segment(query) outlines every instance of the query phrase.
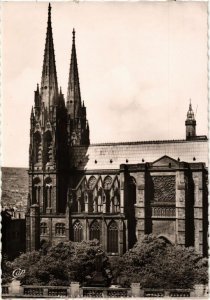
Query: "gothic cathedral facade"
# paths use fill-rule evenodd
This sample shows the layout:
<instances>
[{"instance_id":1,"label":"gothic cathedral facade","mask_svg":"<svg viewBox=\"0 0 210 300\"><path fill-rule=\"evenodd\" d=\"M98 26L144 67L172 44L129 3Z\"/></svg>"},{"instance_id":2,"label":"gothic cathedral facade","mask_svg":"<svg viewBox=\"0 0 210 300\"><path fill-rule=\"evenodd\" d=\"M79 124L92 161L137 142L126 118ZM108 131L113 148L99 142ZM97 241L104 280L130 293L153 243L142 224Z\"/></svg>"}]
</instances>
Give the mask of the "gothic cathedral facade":
<instances>
[{"instance_id":1,"label":"gothic cathedral facade","mask_svg":"<svg viewBox=\"0 0 210 300\"><path fill-rule=\"evenodd\" d=\"M75 30L73 36L70 67L67 97L65 101L62 91L58 86L51 21L51 8L49 4L47 29L41 85L37 85L34 97L34 106L31 112L30 122L29 175L29 193L26 218L26 237L27 251L37 250L45 240L52 244L70 240L77 242L84 240L98 239L109 255L121 255L138 241L142 240L145 234L153 233L166 239L172 243L187 246L194 246L197 251L205 255L207 251L208 199L207 177L208 149L208 141L206 136L196 136L196 122L191 104L187 114L186 125L186 140L178 140L118 143L90 144L89 127L86 115L86 108L81 99L75 41Z\"/></svg>"}]
</instances>

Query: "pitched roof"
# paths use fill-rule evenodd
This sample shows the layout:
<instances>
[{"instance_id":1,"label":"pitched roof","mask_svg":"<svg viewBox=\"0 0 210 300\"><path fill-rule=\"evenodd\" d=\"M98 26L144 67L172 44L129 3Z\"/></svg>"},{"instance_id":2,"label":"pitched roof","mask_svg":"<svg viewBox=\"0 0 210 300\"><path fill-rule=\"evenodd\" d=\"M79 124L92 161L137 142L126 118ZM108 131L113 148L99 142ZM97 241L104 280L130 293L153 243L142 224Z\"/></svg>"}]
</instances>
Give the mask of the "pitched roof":
<instances>
[{"instance_id":1,"label":"pitched roof","mask_svg":"<svg viewBox=\"0 0 210 300\"><path fill-rule=\"evenodd\" d=\"M119 169L120 164L133 164L145 162L153 162L165 155L177 160L178 158L182 161L191 162L202 162L208 165L208 140L194 140L190 141L182 140L168 140L164 141L151 141L135 142L121 143L93 144L88 147L84 146L75 146L72 158L74 162L74 166L79 170L98 170L102 169L106 170L115 169Z\"/></svg>"}]
</instances>

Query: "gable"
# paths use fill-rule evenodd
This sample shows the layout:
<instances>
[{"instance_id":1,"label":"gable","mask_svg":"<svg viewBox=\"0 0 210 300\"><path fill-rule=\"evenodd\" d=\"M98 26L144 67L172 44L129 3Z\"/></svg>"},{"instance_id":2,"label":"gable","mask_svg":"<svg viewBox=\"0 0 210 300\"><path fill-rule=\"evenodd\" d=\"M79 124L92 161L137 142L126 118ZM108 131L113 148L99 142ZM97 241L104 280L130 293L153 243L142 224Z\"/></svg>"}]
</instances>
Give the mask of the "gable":
<instances>
[{"instance_id":1,"label":"gable","mask_svg":"<svg viewBox=\"0 0 210 300\"><path fill-rule=\"evenodd\" d=\"M178 167L179 163L178 161L166 155L163 156L152 163L152 166L167 167L170 165L172 167Z\"/></svg>"}]
</instances>

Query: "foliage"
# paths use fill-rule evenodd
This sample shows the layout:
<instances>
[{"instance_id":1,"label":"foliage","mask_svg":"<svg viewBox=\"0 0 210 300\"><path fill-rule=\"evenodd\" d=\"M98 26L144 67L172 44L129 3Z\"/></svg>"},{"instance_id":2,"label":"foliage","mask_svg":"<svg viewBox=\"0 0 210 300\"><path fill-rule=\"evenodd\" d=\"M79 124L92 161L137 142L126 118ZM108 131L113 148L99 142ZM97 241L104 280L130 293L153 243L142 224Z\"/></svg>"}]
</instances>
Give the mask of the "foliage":
<instances>
[{"instance_id":1,"label":"foliage","mask_svg":"<svg viewBox=\"0 0 210 300\"><path fill-rule=\"evenodd\" d=\"M62 242L54 246L48 247L50 246L45 243L40 251L35 251L23 254L12 262L13 269L17 268L25 269L25 276L21 280L22 284L35 285L35 284L42 285L68 285L72 281L86 282L87 278L92 276L96 269L96 254L100 252L102 257L103 265L103 272L106 273L106 269L109 267L107 257L96 239L92 241L84 241L80 243L72 242Z\"/></svg>"},{"instance_id":2,"label":"foliage","mask_svg":"<svg viewBox=\"0 0 210 300\"><path fill-rule=\"evenodd\" d=\"M145 236L144 240L135 244L133 248L126 252L120 260L117 266L118 272L118 276L120 276L122 284L126 286L129 286L131 282L140 282L142 287L147 288L190 288L196 283L207 283L208 279L208 272L207 259L203 258L201 255L197 254L193 248L188 248L172 245L163 239L150 235L147 236Z\"/></svg>"},{"instance_id":3,"label":"foliage","mask_svg":"<svg viewBox=\"0 0 210 300\"><path fill-rule=\"evenodd\" d=\"M2 284L7 284L11 282L12 278L12 270L13 272L12 266L6 255L4 255L3 254L1 263L2 277Z\"/></svg>"}]
</instances>

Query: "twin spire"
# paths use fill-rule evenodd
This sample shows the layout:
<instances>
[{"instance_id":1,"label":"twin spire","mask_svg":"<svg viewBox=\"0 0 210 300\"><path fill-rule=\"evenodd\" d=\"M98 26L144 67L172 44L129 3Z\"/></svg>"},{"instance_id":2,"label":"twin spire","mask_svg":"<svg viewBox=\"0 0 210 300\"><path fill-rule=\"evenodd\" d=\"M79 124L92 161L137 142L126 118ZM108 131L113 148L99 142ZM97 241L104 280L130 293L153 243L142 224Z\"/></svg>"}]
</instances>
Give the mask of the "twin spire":
<instances>
[{"instance_id":1,"label":"twin spire","mask_svg":"<svg viewBox=\"0 0 210 300\"><path fill-rule=\"evenodd\" d=\"M56 100L58 93L57 73L56 70L55 58L54 47L52 30L51 19L51 6L49 3L48 12L48 16L47 29L45 46L44 57L42 73L41 86L41 92L42 102L44 102L46 107L50 108L52 106L56 104Z\"/></svg>"},{"instance_id":2,"label":"twin spire","mask_svg":"<svg viewBox=\"0 0 210 300\"><path fill-rule=\"evenodd\" d=\"M72 119L75 119L79 112L81 107L81 100L80 87L78 70L77 59L75 41L75 29L73 29L72 36L72 47L70 65L69 79L68 83L67 98L67 107L68 111L72 117Z\"/></svg>"},{"instance_id":3,"label":"twin spire","mask_svg":"<svg viewBox=\"0 0 210 300\"><path fill-rule=\"evenodd\" d=\"M53 106L57 104L56 102L58 97L58 87L55 57L52 28L51 19L51 6L49 3L48 10L48 17L46 38L43 63L41 85L41 95L42 101L49 110ZM70 68L68 88L67 95L67 105L68 111L73 119L77 115L79 110L81 106L81 99L79 81L76 52L75 41L75 32L74 28L72 34L73 36L72 47Z\"/></svg>"}]
</instances>

